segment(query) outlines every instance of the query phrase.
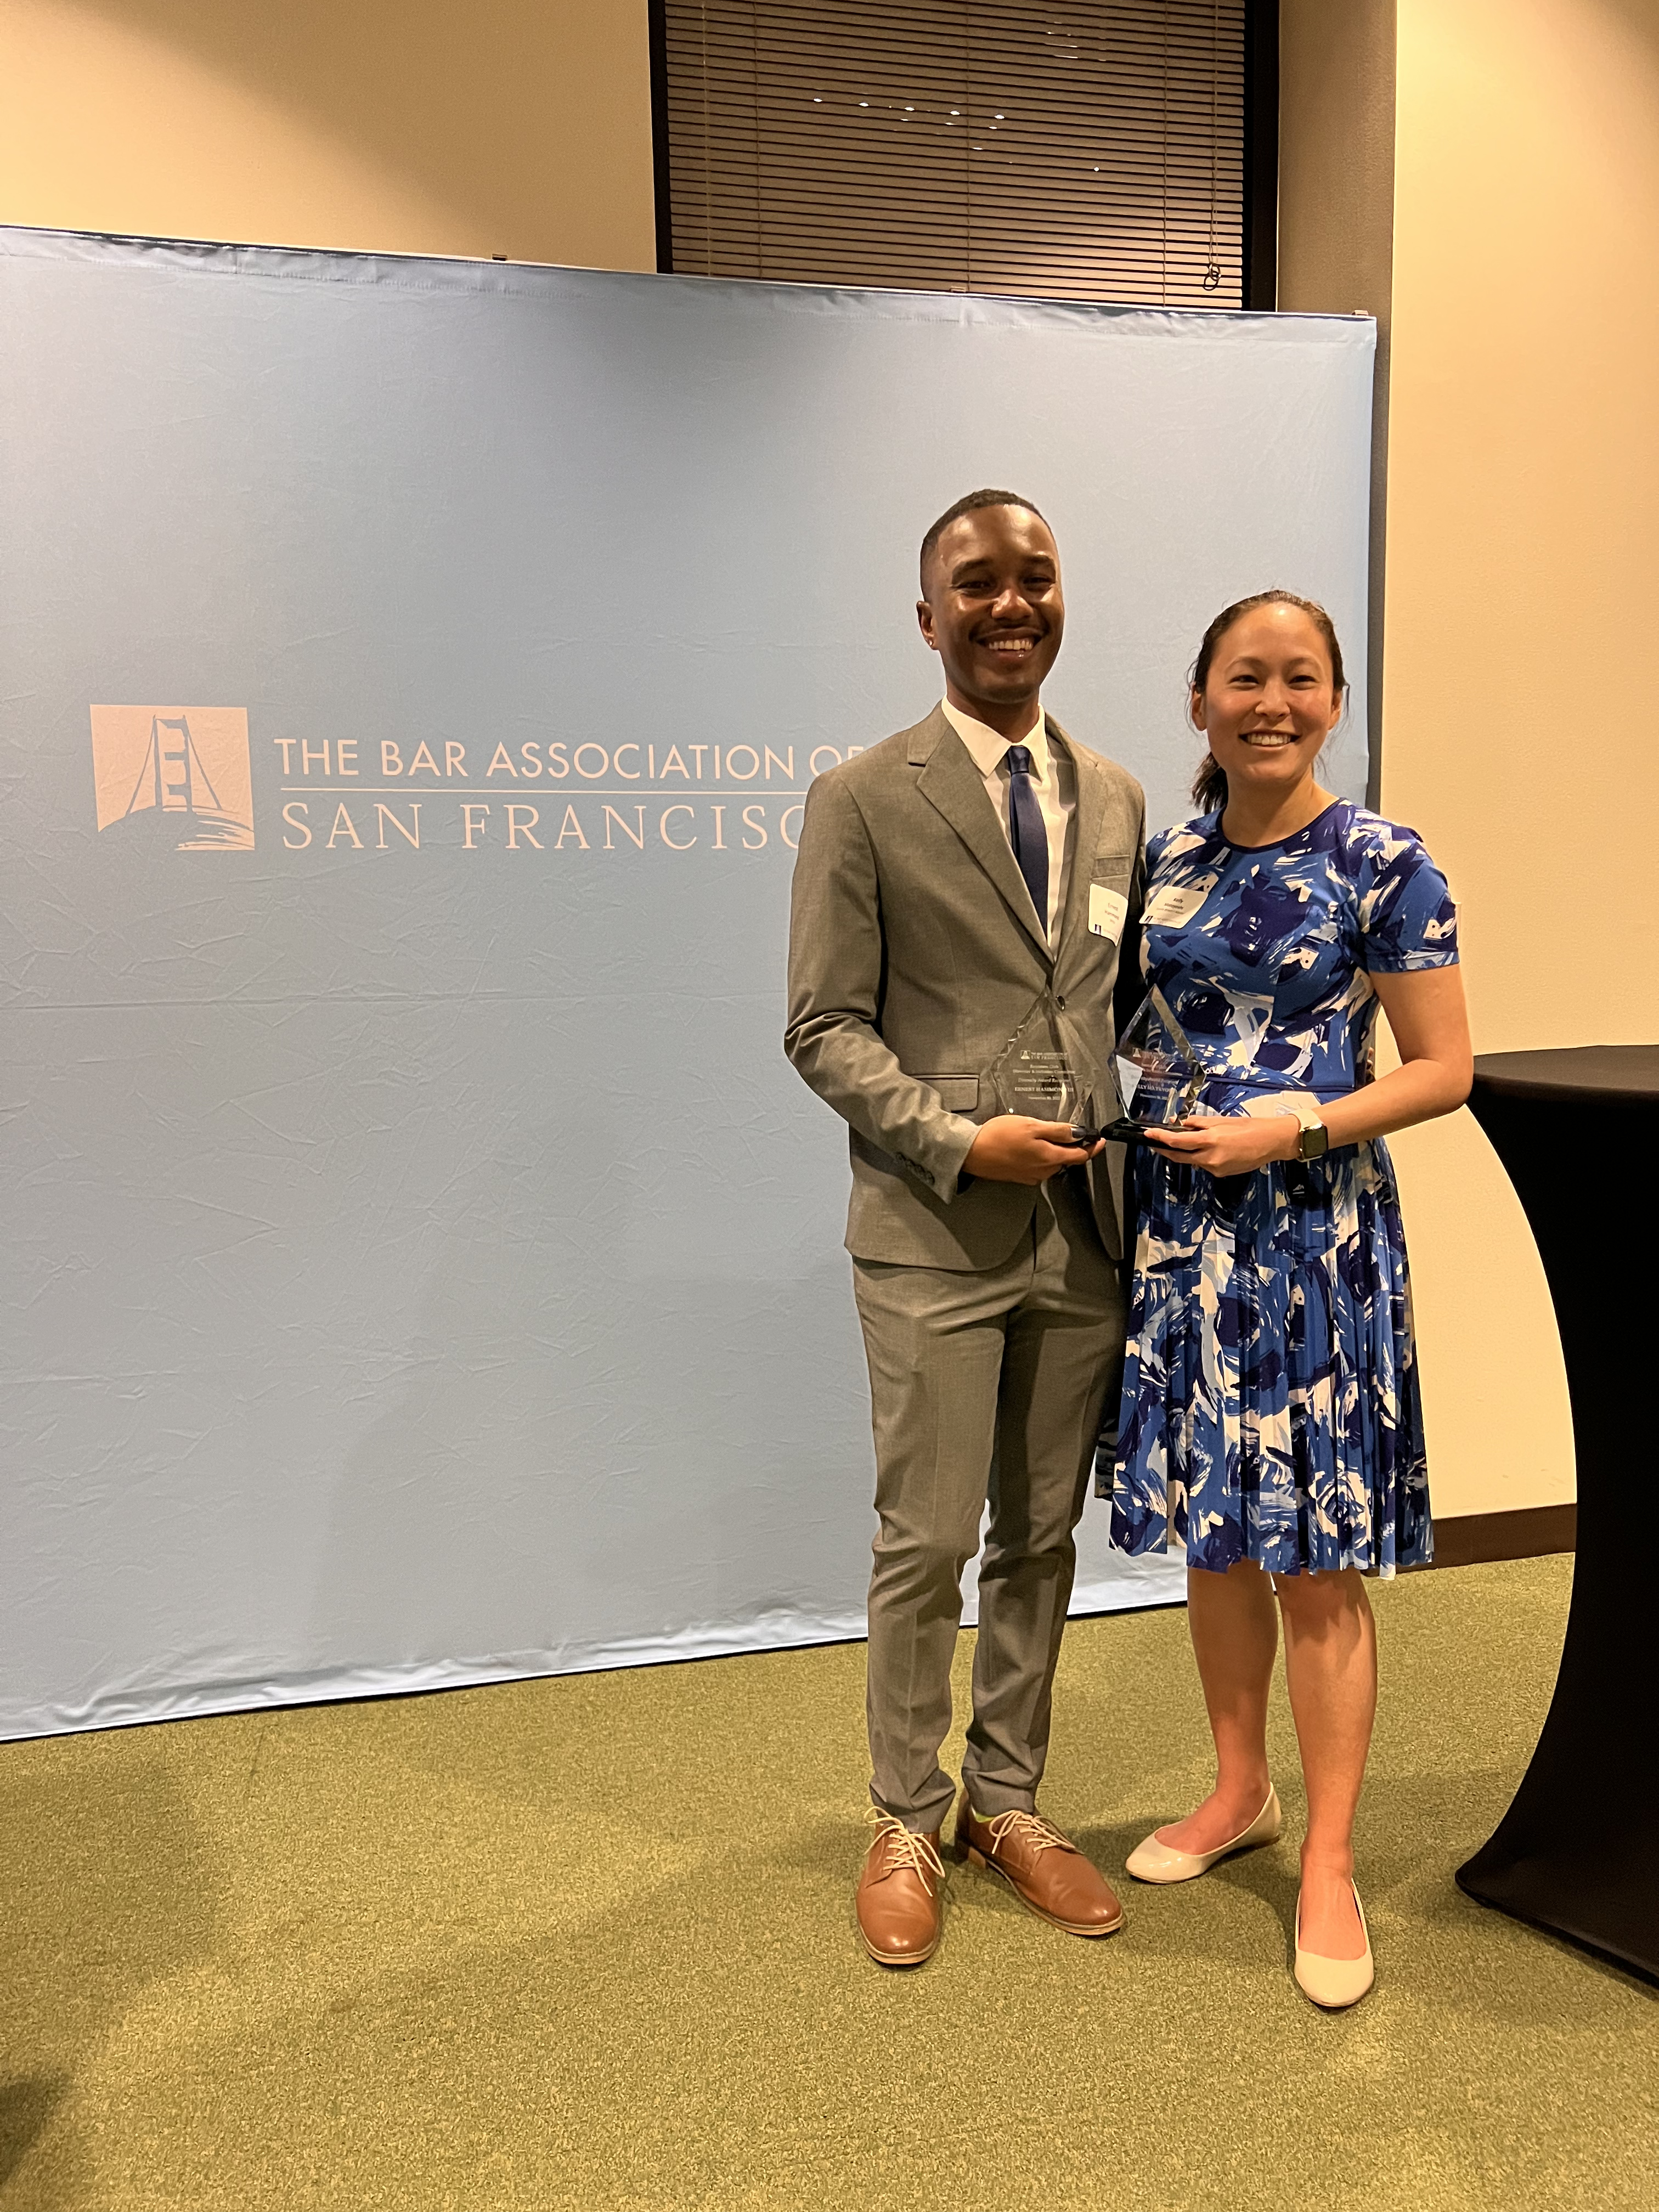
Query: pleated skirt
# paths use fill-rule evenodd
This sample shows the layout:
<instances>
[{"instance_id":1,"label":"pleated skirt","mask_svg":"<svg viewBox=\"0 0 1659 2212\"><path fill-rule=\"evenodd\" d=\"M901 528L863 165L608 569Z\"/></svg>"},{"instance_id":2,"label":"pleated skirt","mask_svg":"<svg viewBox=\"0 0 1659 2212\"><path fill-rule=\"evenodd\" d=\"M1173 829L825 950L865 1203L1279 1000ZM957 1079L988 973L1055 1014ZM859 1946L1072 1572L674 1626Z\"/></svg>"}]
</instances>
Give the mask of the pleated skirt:
<instances>
[{"instance_id":1,"label":"pleated skirt","mask_svg":"<svg viewBox=\"0 0 1659 2212\"><path fill-rule=\"evenodd\" d=\"M1138 1226L1125 1374L1115 1432L1102 1439L1097 1486L1112 1498L1112 1542L1131 1554L1184 1546L1188 1565L1218 1571L1247 1559L1279 1575L1353 1567L1385 1577L1431 1558L1432 1534L1406 1249L1392 1164L1382 1141L1367 1142L1311 1162L1276 1163L1246 1176L1218 1179L1136 1147L1126 1189Z\"/></svg>"}]
</instances>

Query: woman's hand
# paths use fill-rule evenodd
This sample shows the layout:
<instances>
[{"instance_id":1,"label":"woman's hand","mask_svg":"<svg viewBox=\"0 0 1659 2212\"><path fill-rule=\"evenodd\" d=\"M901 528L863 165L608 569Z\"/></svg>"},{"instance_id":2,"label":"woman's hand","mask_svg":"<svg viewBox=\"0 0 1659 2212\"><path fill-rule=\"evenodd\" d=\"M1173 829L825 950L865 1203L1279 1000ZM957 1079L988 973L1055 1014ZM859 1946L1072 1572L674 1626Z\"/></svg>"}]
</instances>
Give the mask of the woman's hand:
<instances>
[{"instance_id":1,"label":"woman's hand","mask_svg":"<svg viewBox=\"0 0 1659 2212\"><path fill-rule=\"evenodd\" d=\"M1370 980L1394 1033L1403 1065L1380 1079L1328 1103L1315 1103L1333 1149L1364 1142L1454 1111L1468 1096L1474 1068L1459 968L1371 975ZM1297 1155L1301 1126L1294 1115L1268 1105L1265 1112L1232 1116L1194 1116L1152 1137L1163 1156L1223 1176L1239 1175Z\"/></svg>"},{"instance_id":2,"label":"woman's hand","mask_svg":"<svg viewBox=\"0 0 1659 2212\"><path fill-rule=\"evenodd\" d=\"M1218 1177L1252 1172L1275 1160L1287 1160L1296 1156L1301 1126L1294 1115L1281 1112L1261 1115L1215 1116L1190 1115L1179 1124L1151 1132L1148 1139L1165 1158L1202 1169Z\"/></svg>"}]
</instances>

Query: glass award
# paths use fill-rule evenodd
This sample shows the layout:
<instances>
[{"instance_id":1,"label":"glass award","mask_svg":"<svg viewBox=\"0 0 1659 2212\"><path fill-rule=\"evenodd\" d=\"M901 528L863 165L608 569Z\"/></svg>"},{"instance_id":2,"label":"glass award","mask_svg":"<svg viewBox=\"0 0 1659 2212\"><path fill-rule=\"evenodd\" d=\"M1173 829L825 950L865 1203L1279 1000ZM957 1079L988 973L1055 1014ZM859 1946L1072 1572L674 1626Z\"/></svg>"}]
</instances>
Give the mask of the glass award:
<instances>
[{"instance_id":1,"label":"glass award","mask_svg":"<svg viewBox=\"0 0 1659 2212\"><path fill-rule=\"evenodd\" d=\"M1000 1111L1052 1123L1061 1122L1078 1127L1091 1124L1098 1079L1091 1060L1072 1025L1066 1023L1053 994L1045 991L987 1072Z\"/></svg>"},{"instance_id":2,"label":"glass award","mask_svg":"<svg viewBox=\"0 0 1659 2212\"><path fill-rule=\"evenodd\" d=\"M1176 1124L1194 1109L1206 1073L1160 990L1155 985L1116 1041L1109 1071L1118 1112L1100 1134L1118 1141L1139 1141L1149 1129Z\"/></svg>"}]
</instances>

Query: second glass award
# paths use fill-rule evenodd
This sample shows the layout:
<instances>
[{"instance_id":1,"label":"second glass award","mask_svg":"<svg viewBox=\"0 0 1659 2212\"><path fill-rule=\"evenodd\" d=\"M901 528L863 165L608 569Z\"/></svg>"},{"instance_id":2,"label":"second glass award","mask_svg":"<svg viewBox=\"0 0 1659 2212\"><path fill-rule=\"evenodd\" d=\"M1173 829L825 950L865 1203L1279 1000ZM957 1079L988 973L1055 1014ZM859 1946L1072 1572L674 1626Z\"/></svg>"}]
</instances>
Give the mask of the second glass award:
<instances>
[{"instance_id":1,"label":"second glass award","mask_svg":"<svg viewBox=\"0 0 1659 2212\"><path fill-rule=\"evenodd\" d=\"M1136 1141L1150 1129L1176 1124L1195 1109L1206 1072L1161 991L1155 985L1115 1042L1111 1070L1119 1109L1115 1121L1102 1133L1117 1139Z\"/></svg>"}]
</instances>

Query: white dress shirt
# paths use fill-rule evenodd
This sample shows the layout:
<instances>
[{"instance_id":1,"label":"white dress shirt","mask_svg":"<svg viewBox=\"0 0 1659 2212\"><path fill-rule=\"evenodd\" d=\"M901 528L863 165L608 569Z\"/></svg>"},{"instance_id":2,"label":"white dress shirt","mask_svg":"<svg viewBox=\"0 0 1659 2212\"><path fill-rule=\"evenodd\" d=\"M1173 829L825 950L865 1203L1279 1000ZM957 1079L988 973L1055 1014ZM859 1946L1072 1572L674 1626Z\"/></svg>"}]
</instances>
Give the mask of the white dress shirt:
<instances>
[{"instance_id":1,"label":"white dress shirt","mask_svg":"<svg viewBox=\"0 0 1659 2212\"><path fill-rule=\"evenodd\" d=\"M1056 941L1066 893L1072 827L1075 811L1075 770L1063 744L1050 742L1046 720L1039 706L1036 725L1027 736L1009 739L945 701L942 710L967 749L981 775L1006 836L1010 825L1011 774L1006 757L1011 744L1022 744L1030 750L1033 763L1032 785L1046 830L1048 854L1048 914L1040 918L1051 949Z\"/></svg>"}]
</instances>

